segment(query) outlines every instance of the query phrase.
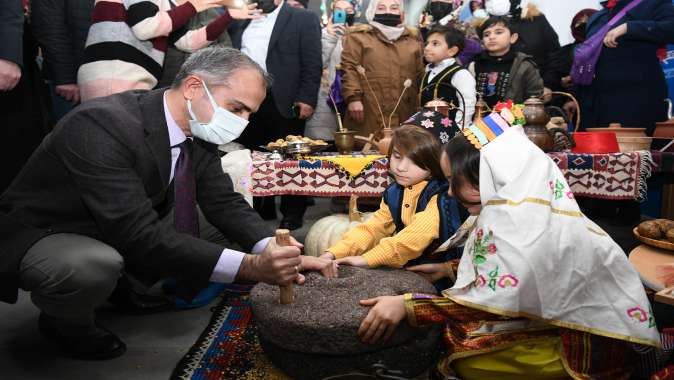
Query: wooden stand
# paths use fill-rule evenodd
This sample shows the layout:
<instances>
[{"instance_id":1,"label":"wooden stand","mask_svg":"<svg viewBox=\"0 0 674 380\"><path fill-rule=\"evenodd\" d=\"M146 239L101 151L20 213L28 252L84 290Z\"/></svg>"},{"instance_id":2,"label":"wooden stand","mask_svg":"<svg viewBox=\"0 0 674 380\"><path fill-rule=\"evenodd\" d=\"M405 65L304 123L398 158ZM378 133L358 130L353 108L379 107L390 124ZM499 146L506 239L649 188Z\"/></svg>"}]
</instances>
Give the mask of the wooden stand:
<instances>
[{"instance_id":1,"label":"wooden stand","mask_svg":"<svg viewBox=\"0 0 674 380\"><path fill-rule=\"evenodd\" d=\"M293 289L293 285L292 283L280 286L280 304L289 304L293 303L294 297ZM276 244L280 246L290 246L290 231L286 229L277 229L275 234Z\"/></svg>"}]
</instances>

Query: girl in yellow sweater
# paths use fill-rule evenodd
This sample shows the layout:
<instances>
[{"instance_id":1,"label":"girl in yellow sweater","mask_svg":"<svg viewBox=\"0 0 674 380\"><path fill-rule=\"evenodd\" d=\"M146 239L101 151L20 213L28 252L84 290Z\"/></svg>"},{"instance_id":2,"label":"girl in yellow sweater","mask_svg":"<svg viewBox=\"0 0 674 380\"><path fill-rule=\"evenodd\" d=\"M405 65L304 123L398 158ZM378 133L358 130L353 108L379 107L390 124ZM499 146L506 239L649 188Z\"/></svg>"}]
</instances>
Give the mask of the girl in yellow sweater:
<instances>
[{"instance_id":1,"label":"girl in yellow sweater","mask_svg":"<svg viewBox=\"0 0 674 380\"><path fill-rule=\"evenodd\" d=\"M453 198L447 195L448 184L444 178L440 164L441 140L451 138L456 130L452 128L443 115L432 111L422 111L394 131L389 154L390 172L396 180L385 192L379 209L370 220L348 231L340 241L321 256L337 260L337 264L374 268L384 266L397 268L428 263L441 262L460 257L461 248L437 253L436 249L454 233L468 214ZM419 268L409 267L414 270Z\"/></svg>"}]
</instances>

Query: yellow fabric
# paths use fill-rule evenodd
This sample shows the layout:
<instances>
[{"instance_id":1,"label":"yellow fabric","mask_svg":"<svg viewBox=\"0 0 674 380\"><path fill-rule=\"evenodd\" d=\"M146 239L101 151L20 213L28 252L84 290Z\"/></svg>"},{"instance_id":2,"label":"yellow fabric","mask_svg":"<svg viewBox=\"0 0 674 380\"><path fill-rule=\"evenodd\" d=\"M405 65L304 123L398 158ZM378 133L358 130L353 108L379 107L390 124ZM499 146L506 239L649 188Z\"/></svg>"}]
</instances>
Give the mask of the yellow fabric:
<instances>
[{"instance_id":1,"label":"yellow fabric","mask_svg":"<svg viewBox=\"0 0 674 380\"><path fill-rule=\"evenodd\" d=\"M408 261L419 257L432 242L439 237L439 227L440 217L437 205L437 195L431 198L425 210L415 213L417 202L427 184L427 180L420 183L404 189L401 219L406 228L394 235L395 225L388 206L382 201L379 209L368 222L359 225L345 234L339 242L328 250L338 258L361 255L365 258L369 266L373 268L381 266L398 267L404 266Z\"/></svg>"},{"instance_id":2,"label":"yellow fabric","mask_svg":"<svg viewBox=\"0 0 674 380\"><path fill-rule=\"evenodd\" d=\"M572 379L564 368L560 354L561 346L558 338L539 342L518 344L509 348L489 353L481 354L452 361L452 367L460 378L466 380L473 380L494 379L505 380Z\"/></svg>"},{"instance_id":3,"label":"yellow fabric","mask_svg":"<svg viewBox=\"0 0 674 380\"><path fill-rule=\"evenodd\" d=\"M309 160L320 160L332 162L334 165L343 169L352 177L358 176L365 168L369 164L378 159L387 157L383 155L368 155L364 157L354 157L347 155L342 155L338 156L331 156L327 157L323 156L310 156L306 158Z\"/></svg>"}]
</instances>

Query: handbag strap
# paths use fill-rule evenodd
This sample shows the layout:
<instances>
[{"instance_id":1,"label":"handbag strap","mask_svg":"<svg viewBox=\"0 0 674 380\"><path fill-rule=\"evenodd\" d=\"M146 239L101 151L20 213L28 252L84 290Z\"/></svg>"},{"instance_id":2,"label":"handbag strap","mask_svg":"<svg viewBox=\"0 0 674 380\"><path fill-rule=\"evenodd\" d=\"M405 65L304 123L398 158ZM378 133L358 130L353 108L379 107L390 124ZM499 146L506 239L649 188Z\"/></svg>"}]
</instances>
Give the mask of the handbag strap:
<instances>
[{"instance_id":1,"label":"handbag strap","mask_svg":"<svg viewBox=\"0 0 674 380\"><path fill-rule=\"evenodd\" d=\"M613 17L610 20L607 24L608 26L612 26L624 17L627 12L635 7L640 4L643 0L633 0L627 5Z\"/></svg>"}]
</instances>

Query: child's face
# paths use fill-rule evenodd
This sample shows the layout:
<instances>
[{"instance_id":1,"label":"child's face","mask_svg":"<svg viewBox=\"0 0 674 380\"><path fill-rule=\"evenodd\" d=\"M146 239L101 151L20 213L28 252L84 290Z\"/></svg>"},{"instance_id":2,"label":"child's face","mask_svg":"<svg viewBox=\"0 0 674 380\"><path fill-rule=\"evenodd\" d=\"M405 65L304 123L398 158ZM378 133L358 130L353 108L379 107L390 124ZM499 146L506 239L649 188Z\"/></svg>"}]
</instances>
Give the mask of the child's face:
<instances>
[{"instance_id":1,"label":"child's face","mask_svg":"<svg viewBox=\"0 0 674 380\"><path fill-rule=\"evenodd\" d=\"M429 178L431 174L430 171L423 169L418 166L408 157L403 155L394 147L390 161L390 170L394 177L397 183L403 186L410 186L415 185Z\"/></svg>"},{"instance_id":2,"label":"child's face","mask_svg":"<svg viewBox=\"0 0 674 380\"><path fill-rule=\"evenodd\" d=\"M439 63L445 59L454 57L457 53L458 49L455 47L448 47L447 43L443 35L439 33L433 33L427 37L426 44L424 50L424 56L427 62L432 63Z\"/></svg>"},{"instance_id":3,"label":"child's face","mask_svg":"<svg viewBox=\"0 0 674 380\"><path fill-rule=\"evenodd\" d=\"M459 191L462 205L466 208L470 215L479 215L482 207L479 190L463 181L464 184ZM443 152L441 159L441 167L450 185L448 192L449 196L454 196L451 189L452 177L451 164L446 154Z\"/></svg>"},{"instance_id":4,"label":"child's face","mask_svg":"<svg viewBox=\"0 0 674 380\"><path fill-rule=\"evenodd\" d=\"M517 33L511 33L510 30L501 24L496 24L484 30L482 40L486 50L487 50L490 55L500 56L506 54L510 49L511 45L515 43L518 37Z\"/></svg>"}]
</instances>

